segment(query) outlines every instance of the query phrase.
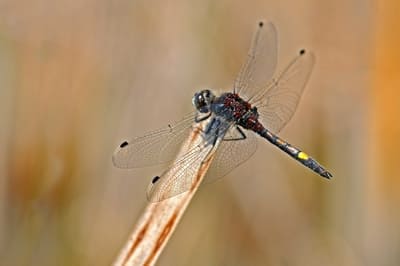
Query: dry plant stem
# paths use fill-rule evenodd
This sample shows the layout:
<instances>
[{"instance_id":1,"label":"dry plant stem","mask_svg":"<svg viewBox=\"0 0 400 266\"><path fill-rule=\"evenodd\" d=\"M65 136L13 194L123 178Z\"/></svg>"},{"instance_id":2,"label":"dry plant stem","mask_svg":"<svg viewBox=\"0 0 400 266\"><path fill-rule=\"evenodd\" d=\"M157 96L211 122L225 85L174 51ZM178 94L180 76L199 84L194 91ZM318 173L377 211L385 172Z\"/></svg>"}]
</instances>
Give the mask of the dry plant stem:
<instances>
[{"instance_id":1,"label":"dry plant stem","mask_svg":"<svg viewBox=\"0 0 400 266\"><path fill-rule=\"evenodd\" d=\"M114 263L115 266L126 265L154 265L156 261L183 215L187 207L202 181L208 169L215 154L215 149L213 149L210 155L205 162L199 163L198 170L193 177L194 182L190 190L177 196L158 202L148 204L125 245L121 250L119 255ZM184 144L178 156L187 152L201 141L200 127L193 129L188 139Z\"/></svg>"}]
</instances>

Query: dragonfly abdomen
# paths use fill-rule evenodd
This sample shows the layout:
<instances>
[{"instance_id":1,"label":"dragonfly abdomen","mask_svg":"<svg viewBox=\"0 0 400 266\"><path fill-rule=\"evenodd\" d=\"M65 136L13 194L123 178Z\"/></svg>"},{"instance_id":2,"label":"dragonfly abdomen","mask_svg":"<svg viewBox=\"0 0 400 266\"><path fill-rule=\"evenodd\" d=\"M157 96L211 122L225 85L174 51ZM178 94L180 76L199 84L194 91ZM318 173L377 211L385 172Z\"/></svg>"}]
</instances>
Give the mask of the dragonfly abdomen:
<instances>
[{"instance_id":1,"label":"dragonfly abdomen","mask_svg":"<svg viewBox=\"0 0 400 266\"><path fill-rule=\"evenodd\" d=\"M290 156L298 161L315 172L324 177L330 179L333 175L323 168L316 160L312 158L304 152L293 146L268 130L264 128L261 130L256 132L262 137L266 139L286 153Z\"/></svg>"}]
</instances>

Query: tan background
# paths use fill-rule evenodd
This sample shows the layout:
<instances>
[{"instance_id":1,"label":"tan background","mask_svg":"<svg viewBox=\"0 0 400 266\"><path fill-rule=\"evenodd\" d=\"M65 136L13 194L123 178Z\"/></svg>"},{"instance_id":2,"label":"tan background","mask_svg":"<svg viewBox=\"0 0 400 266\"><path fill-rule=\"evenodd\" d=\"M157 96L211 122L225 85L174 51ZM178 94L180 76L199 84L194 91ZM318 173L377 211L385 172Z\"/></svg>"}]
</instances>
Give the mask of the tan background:
<instances>
[{"instance_id":1,"label":"tan background","mask_svg":"<svg viewBox=\"0 0 400 266\"><path fill-rule=\"evenodd\" d=\"M400 172L399 168L400 128L400 65L400 4L396 1L251 1L134 1L122 0L50 1L1 0L0 5L0 256L2 265L110 265L146 203L145 190L150 178L161 171L165 166L126 171L113 168L110 160L112 152L123 138L135 136L177 120L191 110L191 97L196 90L207 87L229 90L236 73L244 59L256 22L263 18L274 22L279 32L281 68L302 47L313 50L317 56L317 64L295 116L280 136L302 148L329 168L336 177L331 181L323 180L268 144L261 141L257 153L247 162L221 181L203 188L196 197L160 259L160 265L400 265Z\"/></svg>"}]
</instances>

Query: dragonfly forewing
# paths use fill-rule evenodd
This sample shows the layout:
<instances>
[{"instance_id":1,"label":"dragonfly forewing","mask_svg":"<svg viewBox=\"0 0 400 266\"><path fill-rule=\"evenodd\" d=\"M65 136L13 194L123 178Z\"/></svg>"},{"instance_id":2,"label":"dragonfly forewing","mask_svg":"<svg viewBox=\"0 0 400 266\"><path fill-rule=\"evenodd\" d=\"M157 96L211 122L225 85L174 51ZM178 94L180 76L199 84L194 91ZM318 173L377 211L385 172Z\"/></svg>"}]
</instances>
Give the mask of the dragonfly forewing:
<instances>
[{"instance_id":1,"label":"dragonfly forewing","mask_svg":"<svg viewBox=\"0 0 400 266\"><path fill-rule=\"evenodd\" d=\"M277 64L278 44L276 27L273 23L269 22L268 23L260 22L256 31L253 37L251 45L248 52L247 59L242 66L234 84L234 92L238 93L245 98L248 98L255 94L261 88L271 79L276 69Z\"/></svg>"},{"instance_id":2,"label":"dragonfly forewing","mask_svg":"<svg viewBox=\"0 0 400 266\"><path fill-rule=\"evenodd\" d=\"M167 127L154 131L148 133L141 137L134 138L131 140L122 142L120 146L117 147L112 157L113 164L117 167L122 168L133 168L149 166L169 162L173 160L178 152L183 141L188 137L192 127L191 127L194 121L195 113L188 115L180 121L173 125L168 125Z\"/></svg>"}]
</instances>

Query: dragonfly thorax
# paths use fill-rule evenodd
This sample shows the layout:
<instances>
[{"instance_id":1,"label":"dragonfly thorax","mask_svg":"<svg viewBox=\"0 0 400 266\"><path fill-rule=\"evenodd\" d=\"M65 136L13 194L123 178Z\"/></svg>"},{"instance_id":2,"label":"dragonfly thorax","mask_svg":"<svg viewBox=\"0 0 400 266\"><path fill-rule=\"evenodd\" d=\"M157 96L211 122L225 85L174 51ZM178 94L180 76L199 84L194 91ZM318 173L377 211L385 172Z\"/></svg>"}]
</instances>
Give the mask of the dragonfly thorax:
<instances>
[{"instance_id":1,"label":"dragonfly thorax","mask_svg":"<svg viewBox=\"0 0 400 266\"><path fill-rule=\"evenodd\" d=\"M242 120L248 118L246 117L252 116L258 119L257 109L252 107L248 102L241 98L238 94L234 93L224 93L219 97L214 100L213 105L212 111L214 111L217 115L221 115L227 118L232 121L234 121L238 123Z\"/></svg>"}]
</instances>

